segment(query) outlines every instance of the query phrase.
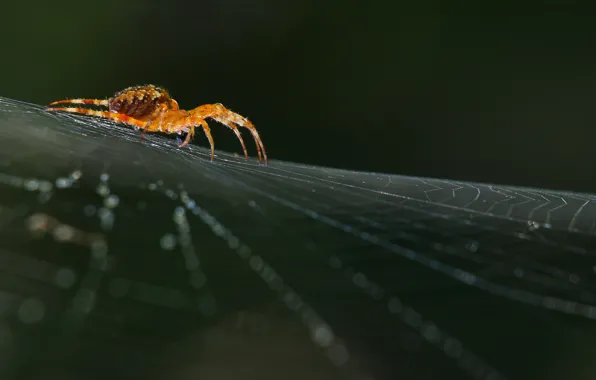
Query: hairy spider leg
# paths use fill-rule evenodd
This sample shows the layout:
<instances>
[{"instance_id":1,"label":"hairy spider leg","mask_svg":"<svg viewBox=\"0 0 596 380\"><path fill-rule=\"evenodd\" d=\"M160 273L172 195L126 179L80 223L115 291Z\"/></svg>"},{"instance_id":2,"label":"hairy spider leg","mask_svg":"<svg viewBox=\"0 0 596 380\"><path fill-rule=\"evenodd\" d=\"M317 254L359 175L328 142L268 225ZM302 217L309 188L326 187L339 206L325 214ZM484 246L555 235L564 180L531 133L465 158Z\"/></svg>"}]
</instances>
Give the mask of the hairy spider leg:
<instances>
[{"instance_id":1,"label":"hairy spider leg","mask_svg":"<svg viewBox=\"0 0 596 380\"><path fill-rule=\"evenodd\" d=\"M226 108L222 104L216 103L218 104L206 104L200 106L189 112L194 115L203 118L209 117L229 127L228 123L224 123L223 120L230 123L236 124L249 129L255 141L259 160L261 163L263 155L266 165L268 165L268 160L264 146L260 137L255 127L249 120L238 114Z\"/></svg>"},{"instance_id":2,"label":"hairy spider leg","mask_svg":"<svg viewBox=\"0 0 596 380\"><path fill-rule=\"evenodd\" d=\"M186 138L178 147L182 147L188 144L194 135L195 131L195 126L201 126L206 136L209 141L211 149L211 160L214 161L214 142L211 133L210 129L207 123L204 119L197 117L192 116L187 118L182 119L174 123L167 128L167 132L174 133L184 128L189 128Z\"/></svg>"},{"instance_id":3,"label":"hairy spider leg","mask_svg":"<svg viewBox=\"0 0 596 380\"><path fill-rule=\"evenodd\" d=\"M145 128L146 122L136 119L126 115L107 111L100 111L92 110L84 108L72 107L66 107L62 108L58 107L50 107L45 109L48 111L53 111L66 112L99 117L114 120L114 121L123 123L141 128Z\"/></svg>"},{"instance_id":4,"label":"hairy spider leg","mask_svg":"<svg viewBox=\"0 0 596 380\"><path fill-rule=\"evenodd\" d=\"M66 104L64 103L73 104L88 104L104 106L108 106L108 100L94 99L63 99L65 100L61 100L53 102L49 104L50 106L60 104Z\"/></svg>"},{"instance_id":5,"label":"hairy spider leg","mask_svg":"<svg viewBox=\"0 0 596 380\"><path fill-rule=\"evenodd\" d=\"M253 124L246 118L226 108L222 104L218 103L214 105L220 115L216 115L210 116L217 121L233 129L240 139L240 133L235 124L237 124L246 128L250 131L254 138L260 163L262 161L261 152L262 151L266 164L268 164L268 161L264 146ZM230 127L231 123L234 128Z\"/></svg>"},{"instance_id":6,"label":"hairy spider leg","mask_svg":"<svg viewBox=\"0 0 596 380\"><path fill-rule=\"evenodd\" d=\"M239 139L242 146L243 151L247 160L249 159L246 147L240 132L237 126L231 122L230 122L225 119L217 118L215 120L225 125L229 128L233 130L237 137Z\"/></svg>"}]
</instances>

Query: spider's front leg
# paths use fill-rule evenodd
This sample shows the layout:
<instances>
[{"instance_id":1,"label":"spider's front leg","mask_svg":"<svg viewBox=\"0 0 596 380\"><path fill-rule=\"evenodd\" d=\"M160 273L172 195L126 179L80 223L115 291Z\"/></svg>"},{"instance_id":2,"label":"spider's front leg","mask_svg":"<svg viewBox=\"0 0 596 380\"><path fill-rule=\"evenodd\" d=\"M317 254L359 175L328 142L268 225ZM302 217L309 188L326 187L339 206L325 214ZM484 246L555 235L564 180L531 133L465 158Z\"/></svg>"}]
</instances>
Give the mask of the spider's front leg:
<instances>
[{"instance_id":1,"label":"spider's front leg","mask_svg":"<svg viewBox=\"0 0 596 380\"><path fill-rule=\"evenodd\" d=\"M264 146L264 145L254 125L246 118L228 109L221 104L217 103L218 104L208 104L202 105L190 111L192 115L203 119L209 117L227 126L235 132L243 147L245 155L248 158L245 146L239 131L237 125L247 128L251 133L255 141L259 160L261 163L263 155L266 164L268 164L268 160Z\"/></svg>"},{"instance_id":2,"label":"spider's front leg","mask_svg":"<svg viewBox=\"0 0 596 380\"><path fill-rule=\"evenodd\" d=\"M195 134L195 126L201 126L206 136L209 141L211 149L211 160L214 161L214 143L209 126L205 120L201 118L191 116L180 120L174 123L167 127L167 133L176 133L183 130L187 129L187 135L185 139L179 146L180 147L187 145Z\"/></svg>"}]
</instances>

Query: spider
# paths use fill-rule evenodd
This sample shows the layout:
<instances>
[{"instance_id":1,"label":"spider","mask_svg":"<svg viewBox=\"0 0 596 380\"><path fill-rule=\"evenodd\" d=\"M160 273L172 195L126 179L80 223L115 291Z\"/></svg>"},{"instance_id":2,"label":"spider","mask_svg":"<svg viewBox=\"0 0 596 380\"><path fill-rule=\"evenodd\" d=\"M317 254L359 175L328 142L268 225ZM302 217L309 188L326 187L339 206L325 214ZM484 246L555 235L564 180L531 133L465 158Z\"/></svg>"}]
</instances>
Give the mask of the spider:
<instances>
[{"instance_id":1,"label":"spider","mask_svg":"<svg viewBox=\"0 0 596 380\"><path fill-rule=\"evenodd\" d=\"M116 93L107 100L95 99L68 99L56 101L49 104L45 111L57 111L74 113L109 119L142 129L141 140L146 132L163 132L169 134L175 133L179 134L187 133L186 138L178 147L183 147L189 143L195 132L195 127L201 126L210 143L211 149L211 160L214 160L214 145L209 126L205 119L211 118L225 125L234 131L242 146L246 159L248 159L248 154L238 126L248 128L255 140L259 162L262 162L262 155L267 166L268 160L263 143L254 125L246 118L229 110L219 103L202 105L190 111L181 110L177 102L171 98L165 89L152 85L131 86ZM107 107L108 111L100 111L79 107L53 107L64 103L93 105Z\"/></svg>"}]
</instances>

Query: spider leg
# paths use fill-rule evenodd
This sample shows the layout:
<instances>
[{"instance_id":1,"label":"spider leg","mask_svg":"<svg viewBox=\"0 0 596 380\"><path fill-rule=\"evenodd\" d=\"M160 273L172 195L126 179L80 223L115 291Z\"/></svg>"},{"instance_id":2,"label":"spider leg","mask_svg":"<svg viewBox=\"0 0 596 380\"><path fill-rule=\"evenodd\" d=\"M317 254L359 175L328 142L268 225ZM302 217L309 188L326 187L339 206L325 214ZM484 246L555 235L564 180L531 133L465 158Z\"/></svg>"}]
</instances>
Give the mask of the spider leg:
<instances>
[{"instance_id":1,"label":"spider leg","mask_svg":"<svg viewBox=\"0 0 596 380\"><path fill-rule=\"evenodd\" d=\"M142 141L146 132L147 132L148 128L143 128L143 132L142 132L140 137L140 141Z\"/></svg>"},{"instance_id":2,"label":"spider leg","mask_svg":"<svg viewBox=\"0 0 596 380\"><path fill-rule=\"evenodd\" d=\"M200 123L202 127L204 132L210 143L211 151L211 161L215 160L214 159L214 144L210 129L206 121L201 119L200 119L199 123Z\"/></svg>"},{"instance_id":3,"label":"spider leg","mask_svg":"<svg viewBox=\"0 0 596 380\"><path fill-rule=\"evenodd\" d=\"M219 118L215 120L225 125L234 131L242 146L243 151L247 160L249 159L246 147L240 132L237 126L231 122L228 121L224 119Z\"/></svg>"},{"instance_id":4,"label":"spider leg","mask_svg":"<svg viewBox=\"0 0 596 380\"><path fill-rule=\"evenodd\" d=\"M175 123L168 128L168 133L174 133L184 128L189 128L187 135L185 139L178 147L182 147L188 144L195 133L195 126L201 126L210 144L211 150L211 160L214 161L214 142L211 133L210 129L207 123L204 119L197 117L189 117L181 120Z\"/></svg>"},{"instance_id":5,"label":"spider leg","mask_svg":"<svg viewBox=\"0 0 596 380\"><path fill-rule=\"evenodd\" d=\"M246 118L228 109L221 104L217 103L218 104L210 104L202 105L194 109L190 114L203 118L210 117L217 121L229 126L228 124L223 122L224 120L231 123L247 128L251 133L255 141L259 160L260 163L263 155L266 164L268 164L268 160L264 146L264 145L254 125Z\"/></svg>"},{"instance_id":6,"label":"spider leg","mask_svg":"<svg viewBox=\"0 0 596 380\"><path fill-rule=\"evenodd\" d=\"M185 140L181 143L179 145L180 148L183 147L188 144L194 135L195 131L195 127L192 125L188 127L187 126L188 130Z\"/></svg>"},{"instance_id":7,"label":"spider leg","mask_svg":"<svg viewBox=\"0 0 596 380\"><path fill-rule=\"evenodd\" d=\"M71 107L59 108L49 107L51 108L46 108L46 111L55 111L72 113L93 116L112 120L141 128L145 128L147 123L143 121L136 119L126 115L107 111L97 111L84 108Z\"/></svg>"},{"instance_id":8,"label":"spider leg","mask_svg":"<svg viewBox=\"0 0 596 380\"><path fill-rule=\"evenodd\" d=\"M49 106L68 103L69 104L88 104L104 106L108 106L108 100L92 99L63 99L65 100L61 100L50 103Z\"/></svg>"}]
</instances>

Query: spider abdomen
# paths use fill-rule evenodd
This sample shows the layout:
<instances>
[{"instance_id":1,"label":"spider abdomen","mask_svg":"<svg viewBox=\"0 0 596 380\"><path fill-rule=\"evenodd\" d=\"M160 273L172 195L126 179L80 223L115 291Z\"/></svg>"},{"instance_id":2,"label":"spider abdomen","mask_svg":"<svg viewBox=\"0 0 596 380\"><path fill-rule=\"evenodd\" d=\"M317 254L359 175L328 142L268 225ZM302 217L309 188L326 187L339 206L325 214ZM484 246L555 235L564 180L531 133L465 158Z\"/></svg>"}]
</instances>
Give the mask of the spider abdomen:
<instances>
[{"instance_id":1,"label":"spider abdomen","mask_svg":"<svg viewBox=\"0 0 596 380\"><path fill-rule=\"evenodd\" d=\"M122 114L140 119L144 119L149 117L157 111L175 108L172 100L168 93L163 89L152 85L140 86L129 87L115 94L109 99L108 104L110 111Z\"/></svg>"}]
</instances>

